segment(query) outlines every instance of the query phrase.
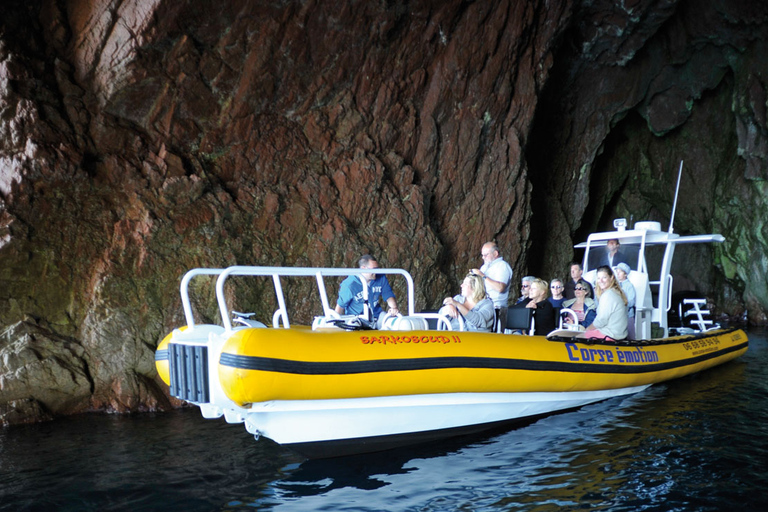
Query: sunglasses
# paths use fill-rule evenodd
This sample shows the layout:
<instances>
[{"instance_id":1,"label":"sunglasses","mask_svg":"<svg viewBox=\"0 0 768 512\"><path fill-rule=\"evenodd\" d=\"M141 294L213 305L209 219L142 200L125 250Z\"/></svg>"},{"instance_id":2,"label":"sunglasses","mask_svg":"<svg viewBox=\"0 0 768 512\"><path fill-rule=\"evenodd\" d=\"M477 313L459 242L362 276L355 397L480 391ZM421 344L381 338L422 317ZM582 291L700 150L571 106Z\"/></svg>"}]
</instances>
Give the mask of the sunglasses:
<instances>
[{"instance_id":1,"label":"sunglasses","mask_svg":"<svg viewBox=\"0 0 768 512\"><path fill-rule=\"evenodd\" d=\"M522 285L521 287L524 289L529 288L529 285Z\"/></svg>"},{"instance_id":2,"label":"sunglasses","mask_svg":"<svg viewBox=\"0 0 768 512\"><path fill-rule=\"evenodd\" d=\"M577 291L586 291L586 288L580 287L575 287L574 290Z\"/></svg>"},{"instance_id":3,"label":"sunglasses","mask_svg":"<svg viewBox=\"0 0 768 512\"><path fill-rule=\"evenodd\" d=\"M560 289L564 287L561 286L557 286L554 285L550 287L554 289Z\"/></svg>"}]
</instances>

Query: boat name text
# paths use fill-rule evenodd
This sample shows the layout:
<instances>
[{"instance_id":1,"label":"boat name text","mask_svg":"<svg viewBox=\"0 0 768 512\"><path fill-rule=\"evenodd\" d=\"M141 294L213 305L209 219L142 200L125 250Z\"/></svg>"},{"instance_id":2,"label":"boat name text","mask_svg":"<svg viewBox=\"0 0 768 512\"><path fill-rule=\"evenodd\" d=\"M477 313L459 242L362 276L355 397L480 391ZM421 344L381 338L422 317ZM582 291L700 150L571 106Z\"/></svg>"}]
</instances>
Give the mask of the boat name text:
<instances>
[{"instance_id":1,"label":"boat name text","mask_svg":"<svg viewBox=\"0 0 768 512\"><path fill-rule=\"evenodd\" d=\"M460 337L456 335L448 336L438 335L408 336L390 335L388 336L361 336L360 338L363 344L372 344L376 343L383 344L401 344L412 343L417 344L440 343L444 344L451 343L461 343Z\"/></svg>"},{"instance_id":2,"label":"boat name text","mask_svg":"<svg viewBox=\"0 0 768 512\"><path fill-rule=\"evenodd\" d=\"M579 348L576 344L568 343L565 346L567 350L569 359L572 361L618 363L658 362L659 358L658 353L653 350L643 350L640 346L630 350L623 350L617 347L613 348Z\"/></svg>"}]
</instances>

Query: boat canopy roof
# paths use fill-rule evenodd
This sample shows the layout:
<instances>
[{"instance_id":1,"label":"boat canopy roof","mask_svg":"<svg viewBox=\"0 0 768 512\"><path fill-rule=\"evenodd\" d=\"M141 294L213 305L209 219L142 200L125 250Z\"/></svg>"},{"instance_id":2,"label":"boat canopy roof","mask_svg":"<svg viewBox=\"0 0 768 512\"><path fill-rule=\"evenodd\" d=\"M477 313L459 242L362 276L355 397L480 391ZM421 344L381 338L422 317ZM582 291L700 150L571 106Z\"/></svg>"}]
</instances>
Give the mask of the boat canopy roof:
<instances>
[{"instance_id":1,"label":"boat canopy roof","mask_svg":"<svg viewBox=\"0 0 768 512\"><path fill-rule=\"evenodd\" d=\"M725 238L719 234L710 234L682 236L672 231L662 231L659 222L636 222L634 229L625 229L626 223L625 219L617 219L613 224L618 228L613 231L599 232L590 234L586 242L577 244L573 247L585 250L583 265L585 271L596 268L599 264L603 250L594 251L595 248L605 248L609 240L618 240L626 254L627 262L632 270L647 273L646 252L646 247L664 247L671 264L671 259L674 246L679 244L723 242ZM659 280L665 279L665 275L660 275Z\"/></svg>"},{"instance_id":2,"label":"boat canopy roof","mask_svg":"<svg viewBox=\"0 0 768 512\"><path fill-rule=\"evenodd\" d=\"M587 241L573 246L577 248L598 247L606 245L609 240L617 239L623 244L665 245L669 244L722 242L726 239L721 234L710 234L686 236L682 236L673 232L661 231L659 222L638 222L633 230L619 229L613 231L601 232L590 234Z\"/></svg>"}]
</instances>

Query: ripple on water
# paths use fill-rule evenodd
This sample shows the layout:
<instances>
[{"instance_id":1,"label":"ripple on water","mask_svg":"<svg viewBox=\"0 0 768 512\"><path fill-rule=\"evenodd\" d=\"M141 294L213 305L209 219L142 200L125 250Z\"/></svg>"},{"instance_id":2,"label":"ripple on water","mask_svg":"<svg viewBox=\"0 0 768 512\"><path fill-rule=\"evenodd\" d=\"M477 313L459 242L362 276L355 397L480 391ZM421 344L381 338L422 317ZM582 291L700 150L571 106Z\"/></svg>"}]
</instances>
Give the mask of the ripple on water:
<instances>
[{"instance_id":1,"label":"ripple on water","mask_svg":"<svg viewBox=\"0 0 768 512\"><path fill-rule=\"evenodd\" d=\"M376 454L308 462L267 440L254 441L240 425L202 419L197 410L130 416L85 415L37 425L0 429L0 510L137 510L309 510L358 511L383 510L426 511L461 510L483 511L510 510L710 511L729 510L736 504L744 510L767 510L768 473L763 462L768 459L768 351L765 333L750 333L750 351L739 360L694 376L652 387L641 393L598 403L567 413L550 416L516 429Z\"/></svg>"}]
</instances>

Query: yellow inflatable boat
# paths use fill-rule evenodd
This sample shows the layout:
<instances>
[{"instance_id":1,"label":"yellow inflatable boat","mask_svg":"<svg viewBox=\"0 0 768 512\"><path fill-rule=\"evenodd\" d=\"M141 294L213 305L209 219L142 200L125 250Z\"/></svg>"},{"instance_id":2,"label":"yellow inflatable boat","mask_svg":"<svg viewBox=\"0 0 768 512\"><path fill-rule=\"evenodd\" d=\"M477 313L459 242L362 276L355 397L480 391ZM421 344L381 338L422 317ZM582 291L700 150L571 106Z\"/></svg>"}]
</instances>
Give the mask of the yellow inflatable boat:
<instances>
[{"instance_id":1,"label":"yellow inflatable boat","mask_svg":"<svg viewBox=\"0 0 768 512\"><path fill-rule=\"evenodd\" d=\"M386 319L381 330L370 330L358 317L338 317L327 299L325 278L361 274L362 269L232 267L225 269L195 269L185 274L180 289L187 325L170 333L156 349L156 368L173 395L198 405L206 418L224 417L228 422L241 423L255 436L264 436L314 458L369 451L489 428L500 424L579 407L589 403L640 391L653 384L688 375L730 361L748 350L748 338L742 330L714 328L698 314L701 330L684 329L670 337L666 320L652 325L663 334L657 339L612 341L583 339L583 333L565 330L527 335L451 330L449 322L437 314L415 313L412 277L402 269L377 269L377 273L404 277L408 292L407 315ZM269 327L237 316L234 325L226 302L225 281L232 276L260 276L273 280L278 307ZM281 280L300 277L317 279L322 312L310 326L291 326ZM188 291L190 280L199 275L214 275L222 325L195 324ZM653 305L648 287L638 294L637 332L647 332L666 304L663 299ZM646 229L620 231L625 248L633 243L649 245L659 233ZM642 253L633 269L639 286L650 286ZM683 238L664 233L678 241Z\"/></svg>"}]
</instances>

